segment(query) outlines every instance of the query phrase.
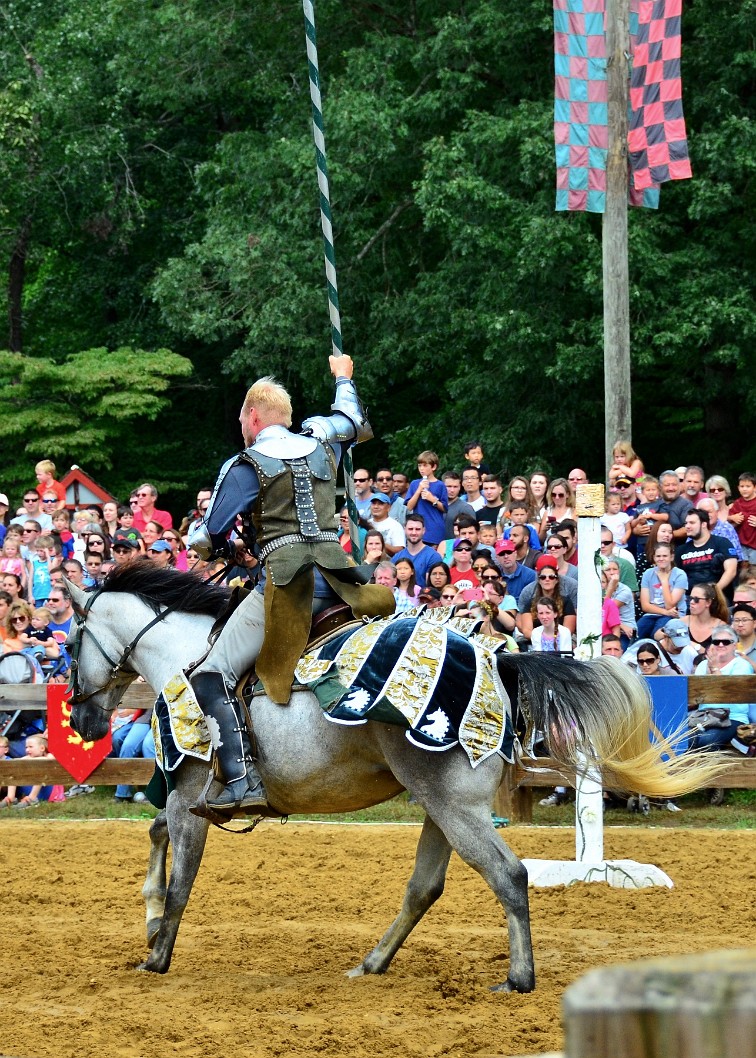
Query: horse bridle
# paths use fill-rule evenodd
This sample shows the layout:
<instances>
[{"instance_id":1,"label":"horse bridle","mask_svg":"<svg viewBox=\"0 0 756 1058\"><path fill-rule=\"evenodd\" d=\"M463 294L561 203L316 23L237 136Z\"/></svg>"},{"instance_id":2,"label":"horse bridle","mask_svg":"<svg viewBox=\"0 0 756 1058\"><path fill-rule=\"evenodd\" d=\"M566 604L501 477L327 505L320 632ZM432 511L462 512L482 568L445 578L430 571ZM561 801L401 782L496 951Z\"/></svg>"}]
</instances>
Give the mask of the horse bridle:
<instances>
[{"instance_id":1,"label":"horse bridle","mask_svg":"<svg viewBox=\"0 0 756 1058\"><path fill-rule=\"evenodd\" d=\"M82 611L73 610L76 627L70 650L71 661L69 682L66 692L67 700L71 706L82 704L96 695L109 691L114 687L131 683L137 674L132 670L124 669L140 639L152 628L179 607L178 603L168 607L158 613L154 619L144 626L124 649L119 659L115 661L111 658L90 628L86 625L87 616L102 589L98 589L89 595ZM93 643L111 667L110 673L106 683L87 694L82 694L79 678L79 658L85 633L90 637ZM96 703L101 710L108 711L107 707Z\"/></svg>"}]
</instances>

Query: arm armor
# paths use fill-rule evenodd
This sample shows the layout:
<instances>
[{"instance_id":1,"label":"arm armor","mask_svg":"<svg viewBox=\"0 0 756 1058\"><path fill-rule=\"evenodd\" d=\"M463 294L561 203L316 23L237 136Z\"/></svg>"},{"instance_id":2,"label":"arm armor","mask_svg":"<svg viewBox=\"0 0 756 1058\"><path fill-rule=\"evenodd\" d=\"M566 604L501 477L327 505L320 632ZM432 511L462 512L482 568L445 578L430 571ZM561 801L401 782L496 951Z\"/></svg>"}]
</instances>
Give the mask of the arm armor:
<instances>
[{"instance_id":1,"label":"arm armor","mask_svg":"<svg viewBox=\"0 0 756 1058\"><path fill-rule=\"evenodd\" d=\"M312 435L322 442L329 443L337 442L342 443L369 441L374 435L352 381L347 379L337 379L336 396L331 410L334 414L330 416L314 416L307 419L302 423L302 433Z\"/></svg>"}]
</instances>

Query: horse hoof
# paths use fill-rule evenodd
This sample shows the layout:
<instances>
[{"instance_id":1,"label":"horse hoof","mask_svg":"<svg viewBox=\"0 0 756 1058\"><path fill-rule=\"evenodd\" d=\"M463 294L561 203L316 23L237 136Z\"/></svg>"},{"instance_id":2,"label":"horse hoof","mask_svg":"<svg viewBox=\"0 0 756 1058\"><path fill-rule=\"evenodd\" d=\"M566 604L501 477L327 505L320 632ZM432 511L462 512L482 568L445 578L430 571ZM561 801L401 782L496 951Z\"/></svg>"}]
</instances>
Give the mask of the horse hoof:
<instances>
[{"instance_id":1,"label":"horse hoof","mask_svg":"<svg viewBox=\"0 0 756 1058\"><path fill-rule=\"evenodd\" d=\"M352 979L361 977L366 975L366 971L364 966L362 963L357 966L345 972L345 976Z\"/></svg>"},{"instance_id":2,"label":"horse hoof","mask_svg":"<svg viewBox=\"0 0 756 1058\"><path fill-rule=\"evenodd\" d=\"M162 919L154 919L147 923L147 947L151 950L156 942L159 932Z\"/></svg>"},{"instance_id":3,"label":"horse hoof","mask_svg":"<svg viewBox=\"0 0 756 1058\"><path fill-rule=\"evenodd\" d=\"M168 972L169 964L164 966L151 963L150 958L136 966L137 971L164 974Z\"/></svg>"}]
</instances>

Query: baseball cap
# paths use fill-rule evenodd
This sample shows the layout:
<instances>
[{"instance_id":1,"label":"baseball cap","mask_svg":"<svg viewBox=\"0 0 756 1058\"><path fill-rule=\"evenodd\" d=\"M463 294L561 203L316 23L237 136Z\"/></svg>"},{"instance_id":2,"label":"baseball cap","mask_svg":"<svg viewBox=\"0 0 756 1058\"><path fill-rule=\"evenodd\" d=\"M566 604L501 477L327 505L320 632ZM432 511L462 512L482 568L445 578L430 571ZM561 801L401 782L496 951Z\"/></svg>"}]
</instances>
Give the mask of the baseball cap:
<instances>
[{"instance_id":1,"label":"baseball cap","mask_svg":"<svg viewBox=\"0 0 756 1058\"><path fill-rule=\"evenodd\" d=\"M370 497L370 502L379 502L387 504L391 503L390 497L383 493L373 493Z\"/></svg>"},{"instance_id":2,"label":"baseball cap","mask_svg":"<svg viewBox=\"0 0 756 1058\"><path fill-rule=\"evenodd\" d=\"M535 566L536 572L537 572L544 568L549 568L558 569L558 563L557 559L549 555L541 555L536 561Z\"/></svg>"},{"instance_id":3,"label":"baseball cap","mask_svg":"<svg viewBox=\"0 0 756 1058\"><path fill-rule=\"evenodd\" d=\"M669 637L676 647L684 647L690 643L690 635L687 626L681 621L676 619L672 619L665 624L661 630L663 634Z\"/></svg>"},{"instance_id":4,"label":"baseball cap","mask_svg":"<svg viewBox=\"0 0 756 1058\"><path fill-rule=\"evenodd\" d=\"M141 534L137 529L133 528L126 529L120 528L114 534L114 543L120 541L127 540L137 542L141 539Z\"/></svg>"},{"instance_id":5,"label":"baseball cap","mask_svg":"<svg viewBox=\"0 0 756 1058\"><path fill-rule=\"evenodd\" d=\"M124 548L129 549L138 549L138 542L134 539L132 539L127 537L115 538L112 549L115 551Z\"/></svg>"},{"instance_id":6,"label":"baseball cap","mask_svg":"<svg viewBox=\"0 0 756 1058\"><path fill-rule=\"evenodd\" d=\"M148 551L154 551L158 552L169 551L171 550L170 544L166 540L158 539L148 547Z\"/></svg>"},{"instance_id":7,"label":"baseball cap","mask_svg":"<svg viewBox=\"0 0 756 1058\"><path fill-rule=\"evenodd\" d=\"M472 551L473 547L472 543L466 538L460 538L456 540L453 546L453 550L458 550L463 547Z\"/></svg>"},{"instance_id":8,"label":"baseball cap","mask_svg":"<svg viewBox=\"0 0 756 1058\"><path fill-rule=\"evenodd\" d=\"M515 552L517 549L516 544L510 539L503 539L496 542L495 547L495 552L498 554Z\"/></svg>"},{"instance_id":9,"label":"baseball cap","mask_svg":"<svg viewBox=\"0 0 756 1058\"><path fill-rule=\"evenodd\" d=\"M7 495L0 493L0 504L9 507L9 503Z\"/></svg>"},{"instance_id":10,"label":"baseball cap","mask_svg":"<svg viewBox=\"0 0 756 1058\"><path fill-rule=\"evenodd\" d=\"M619 476L615 481L615 485L621 488L628 487L634 485L635 483L632 479L626 476Z\"/></svg>"}]
</instances>

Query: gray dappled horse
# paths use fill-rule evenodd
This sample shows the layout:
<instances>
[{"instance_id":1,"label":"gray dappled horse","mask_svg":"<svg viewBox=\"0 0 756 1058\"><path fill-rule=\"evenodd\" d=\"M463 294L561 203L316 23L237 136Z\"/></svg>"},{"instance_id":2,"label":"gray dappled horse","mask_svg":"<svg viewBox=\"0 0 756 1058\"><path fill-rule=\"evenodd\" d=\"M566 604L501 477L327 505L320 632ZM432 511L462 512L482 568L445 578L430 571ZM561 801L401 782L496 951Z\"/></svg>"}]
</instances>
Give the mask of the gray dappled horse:
<instances>
[{"instance_id":1,"label":"gray dappled horse","mask_svg":"<svg viewBox=\"0 0 756 1058\"><path fill-rule=\"evenodd\" d=\"M263 696L253 698L252 715L260 771L271 803L283 814L340 813L375 805L408 789L426 812L412 875L398 916L372 951L350 973L351 977L384 972L405 939L442 892L452 849L482 876L506 910L510 961L508 977L494 990L530 992L535 984L526 870L493 826L490 809L506 763L495 753L473 769L459 746L441 754L425 752L409 742L402 727L376 722L353 728L327 722L313 693L295 692L287 706L276 705ZM97 592L88 594L69 584L79 624L69 637L75 653L72 725L87 741L103 737L126 686L139 674L158 692L177 672L203 654L213 621L226 604L227 594L187 573L157 569L145 561L116 568ZM585 663L543 654L501 654L496 657L501 678L512 700L527 698L530 725L548 733L549 753L566 767L574 767L579 751L600 764L606 785L669 798L710 782L715 763L690 754L665 763L660 753L669 746L649 744L650 705L644 685L628 668L611 658ZM206 781L208 765L188 756L174 773L176 786L150 828L151 850L144 890L150 955L140 968L162 973L168 970L180 922L201 862L209 823L189 812ZM166 860L169 841L173 847L171 878L166 885Z\"/></svg>"}]
</instances>

